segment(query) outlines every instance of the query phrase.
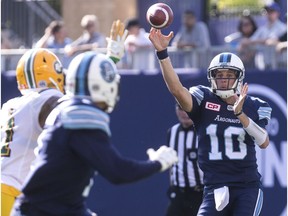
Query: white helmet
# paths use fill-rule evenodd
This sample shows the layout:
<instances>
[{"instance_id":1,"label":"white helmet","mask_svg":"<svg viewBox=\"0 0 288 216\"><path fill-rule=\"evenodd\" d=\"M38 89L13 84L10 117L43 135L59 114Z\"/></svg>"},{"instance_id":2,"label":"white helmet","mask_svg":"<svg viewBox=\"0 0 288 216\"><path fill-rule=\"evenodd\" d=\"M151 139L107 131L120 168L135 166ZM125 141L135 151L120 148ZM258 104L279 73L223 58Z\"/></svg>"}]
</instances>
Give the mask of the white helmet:
<instances>
[{"instance_id":1,"label":"white helmet","mask_svg":"<svg viewBox=\"0 0 288 216\"><path fill-rule=\"evenodd\" d=\"M245 69L243 63L240 58L236 55L232 53L226 52L217 55L213 58L209 66L207 76L208 79L211 84L211 88L213 92L217 95L222 98L227 98L237 93L240 93L243 82L243 80L245 76ZM225 89L227 90L219 89L218 89L215 77L216 73L218 69L229 69L235 71L236 76L236 80L233 85L231 89Z\"/></svg>"},{"instance_id":2,"label":"white helmet","mask_svg":"<svg viewBox=\"0 0 288 216\"><path fill-rule=\"evenodd\" d=\"M66 77L66 94L81 97L85 97L90 99L94 102L105 102L109 108L105 112L112 112L116 104L119 99L119 92L120 76L117 72L115 64L109 57L101 53L91 51L77 55L70 63Z\"/></svg>"}]
</instances>

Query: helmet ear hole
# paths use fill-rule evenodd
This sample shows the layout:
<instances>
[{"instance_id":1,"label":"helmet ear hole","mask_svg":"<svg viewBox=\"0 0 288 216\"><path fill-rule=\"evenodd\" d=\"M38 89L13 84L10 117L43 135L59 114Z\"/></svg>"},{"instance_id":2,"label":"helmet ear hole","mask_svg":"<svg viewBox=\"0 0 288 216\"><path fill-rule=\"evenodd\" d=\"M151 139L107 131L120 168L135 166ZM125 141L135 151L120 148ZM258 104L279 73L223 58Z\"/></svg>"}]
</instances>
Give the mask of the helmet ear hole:
<instances>
[{"instance_id":1,"label":"helmet ear hole","mask_svg":"<svg viewBox=\"0 0 288 216\"><path fill-rule=\"evenodd\" d=\"M92 88L93 91L99 91L100 88L99 85L93 85Z\"/></svg>"}]
</instances>

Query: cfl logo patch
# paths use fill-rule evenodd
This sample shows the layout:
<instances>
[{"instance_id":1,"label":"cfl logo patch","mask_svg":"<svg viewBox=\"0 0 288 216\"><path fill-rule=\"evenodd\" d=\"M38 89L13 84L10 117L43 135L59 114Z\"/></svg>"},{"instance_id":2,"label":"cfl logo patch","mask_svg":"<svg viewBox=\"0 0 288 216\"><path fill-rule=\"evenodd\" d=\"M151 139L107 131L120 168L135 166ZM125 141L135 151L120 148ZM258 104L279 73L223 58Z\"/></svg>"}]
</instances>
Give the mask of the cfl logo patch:
<instances>
[{"instance_id":1,"label":"cfl logo patch","mask_svg":"<svg viewBox=\"0 0 288 216\"><path fill-rule=\"evenodd\" d=\"M207 109L215 111L220 111L220 107L222 107L218 104L213 103L209 102L206 102L205 107Z\"/></svg>"}]
</instances>

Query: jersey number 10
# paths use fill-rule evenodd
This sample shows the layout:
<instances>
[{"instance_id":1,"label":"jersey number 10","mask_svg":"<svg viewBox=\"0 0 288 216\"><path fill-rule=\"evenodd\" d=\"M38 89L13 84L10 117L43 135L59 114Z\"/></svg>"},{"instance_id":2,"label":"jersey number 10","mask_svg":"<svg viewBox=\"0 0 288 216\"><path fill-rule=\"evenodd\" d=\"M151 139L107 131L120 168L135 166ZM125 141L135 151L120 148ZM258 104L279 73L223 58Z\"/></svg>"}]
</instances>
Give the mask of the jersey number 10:
<instances>
[{"instance_id":1,"label":"jersey number 10","mask_svg":"<svg viewBox=\"0 0 288 216\"><path fill-rule=\"evenodd\" d=\"M224 154L230 159L236 159L234 160L244 159L244 158L247 154L247 146L244 142L245 137L245 133L243 129L238 127L229 126L228 128L224 130L224 144L225 150ZM211 144L211 152L209 152L209 159L212 160L222 160L223 154L222 156L223 153L219 151L219 141L217 135L217 125L215 124L211 124L207 127L206 131L209 136L210 136ZM232 136L234 135L238 136L237 137L237 141L239 142L239 150L235 151L233 147L233 141Z\"/></svg>"}]
</instances>

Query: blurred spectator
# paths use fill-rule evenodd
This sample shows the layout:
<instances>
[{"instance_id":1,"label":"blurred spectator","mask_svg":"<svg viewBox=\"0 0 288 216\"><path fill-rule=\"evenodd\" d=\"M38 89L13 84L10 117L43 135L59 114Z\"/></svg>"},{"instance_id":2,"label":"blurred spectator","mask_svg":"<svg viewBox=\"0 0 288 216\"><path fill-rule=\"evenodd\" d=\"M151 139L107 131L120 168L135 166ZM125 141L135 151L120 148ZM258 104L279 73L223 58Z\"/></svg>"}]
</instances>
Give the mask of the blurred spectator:
<instances>
[{"instance_id":1,"label":"blurred spectator","mask_svg":"<svg viewBox=\"0 0 288 216\"><path fill-rule=\"evenodd\" d=\"M9 28L4 24L2 22L1 27L1 50L6 49L18 49L25 48L25 44L16 33ZM15 66L17 63L19 59L17 56L11 55L2 55L1 58L1 72L3 72L11 70L15 70Z\"/></svg>"},{"instance_id":2,"label":"blurred spectator","mask_svg":"<svg viewBox=\"0 0 288 216\"><path fill-rule=\"evenodd\" d=\"M152 44L148 37L149 33L147 33L142 27L141 29L140 23L138 19L134 18L127 21L126 26L126 28L129 32L129 34L125 42L125 45L126 51L130 52L134 52L138 49L147 48L152 48Z\"/></svg>"},{"instance_id":3,"label":"blurred spectator","mask_svg":"<svg viewBox=\"0 0 288 216\"><path fill-rule=\"evenodd\" d=\"M1 24L1 49L12 49L25 48L24 42L10 29L5 26L5 24Z\"/></svg>"},{"instance_id":4,"label":"blurred spectator","mask_svg":"<svg viewBox=\"0 0 288 216\"><path fill-rule=\"evenodd\" d=\"M154 68L154 49L151 42L148 37L149 33L145 31L145 29L141 27L139 20L137 18L127 19L125 28L128 30L129 34L125 42L125 46L126 54L125 58L122 61L130 67L141 70L145 69ZM151 55L151 60L150 58Z\"/></svg>"},{"instance_id":5,"label":"blurred spectator","mask_svg":"<svg viewBox=\"0 0 288 216\"><path fill-rule=\"evenodd\" d=\"M270 4L265 6L265 9L267 13L267 23L264 25L259 27L253 35L248 39L242 40L240 46L240 50L244 50L254 45L271 45L271 40L276 40L281 36L287 31L287 27L284 23L279 20L281 10L279 5L275 2L273 2ZM258 69L265 69L266 67L270 67L270 58L269 52L266 52L262 50L262 52L257 52L257 54L255 57L255 62ZM262 47L258 47L259 50Z\"/></svg>"},{"instance_id":6,"label":"blurred spectator","mask_svg":"<svg viewBox=\"0 0 288 216\"><path fill-rule=\"evenodd\" d=\"M4 32L2 29L1 32L1 49L11 49L12 47L12 41L10 40L8 34L7 36L7 32Z\"/></svg>"},{"instance_id":7,"label":"blurred spectator","mask_svg":"<svg viewBox=\"0 0 288 216\"><path fill-rule=\"evenodd\" d=\"M67 32L63 21L59 21L55 20L54 22L53 20L45 30L45 33L41 38L36 44L35 47L38 48L45 48L56 49L63 48L67 45L73 42L72 41L68 36L67 38Z\"/></svg>"},{"instance_id":8,"label":"blurred spectator","mask_svg":"<svg viewBox=\"0 0 288 216\"><path fill-rule=\"evenodd\" d=\"M238 31L226 36L224 39L225 42L230 45L232 49L235 49L237 53L236 53L242 60L246 68L253 68L255 67L254 62L255 53L255 49L249 49L249 46L245 49L239 49L239 44L240 44L242 40L248 39L254 34L257 29L257 25L255 21L252 16L248 15L244 15L240 18L237 29Z\"/></svg>"},{"instance_id":9,"label":"blurred spectator","mask_svg":"<svg viewBox=\"0 0 288 216\"><path fill-rule=\"evenodd\" d=\"M276 47L276 51L279 52L280 52L286 49L287 47L287 28L286 30L281 36L276 39L269 39L267 43L269 45L275 45ZM285 20L287 26L287 12L285 15Z\"/></svg>"},{"instance_id":10,"label":"blurred spectator","mask_svg":"<svg viewBox=\"0 0 288 216\"><path fill-rule=\"evenodd\" d=\"M276 50L276 57L277 63L279 67L287 68L287 28L285 32L285 33L278 38L276 39L272 39L267 42L268 45L274 45ZM287 12L285 15L285 20L287 26Z\"/></svg>"},{"instance_id":11,"label":"blurred spectator","mask_svg":"<svg viewBox=\"0 0 288 216\"><path fill-rule=\"evenodd\" d=\"M238 43L243 39L246 38L250 38L254 33L257 29L257 25L255 21L252 16L248 15L242 15L239 21L237 28L237 32L235 32L226 36L224 39L225 42L231 44L233 48L234 47L237 47Z\"/></svg>"},{"instance_id":12,"label":"blurred spectator","mask_svg":"<svg viewBox=\"0 0 288 216\"><path fill-rule=\"evenodd\" d=\"M37 43L36 42L35 48L59 49L63 48L68 45L72 43L72 39L67 36L67 31L66 29L63 21L53 20L48 26L45 30L45 34L41 37ZM65 53L61 53L57 52L57 55L63 65L64 68L68 68L68 66L72 58L68 57Z\"/></svg>"},{"instance_id":13,"label":"blurred spectator","mask_svg":"<svg viewBox=\"0 0 288 216\"><path fill-rule=\"evenodd\" d=\"M276 44L276 51L278 52L285 51L283 50L287 49L287 30L279 39Z\"/></svg>"},{"instance_id":14,"label":"blurred spectator","mask_svg":"<svg viewBox=\"0 0 288 216\"><path fill-rule=\"evenodd\" d=\"M278 67L287 68L287 30L279 39L276 43L275 47L276 49L276 55Z\"/></svg>"},{"instance_id":15,"label":"blurred spectator","mask_svg":"<svg viewBox=\"0 0 288 216\"><path fill-rule=\"evenodd\" d=\"M209 32L207 26L204 22L200 21L197 21L197 19L193 11L189 10L186 10L183 15L182 20L182 26L172 42L172 46L174 46L178 48L196 48L200 47L202 48L206 48L210 47L210 39Z\"/></svg>"},{"instance_id":16,"label":"blurred spectator","mask_svg":"<svg viewBox=\"0 0 288 216\"><path fill-rule=\"evenodd\" d=\"M77 39L69 45L65 47L65 51L68 56L70 56L78 54L82 52L92 50L96 48L106 48L106 40L105 36L100 33L99 32L99 25L97 16L93 15L86 15L82 18L81 22L81 26L83 29L83 34Z\"/></svg>"}]
</instances>

